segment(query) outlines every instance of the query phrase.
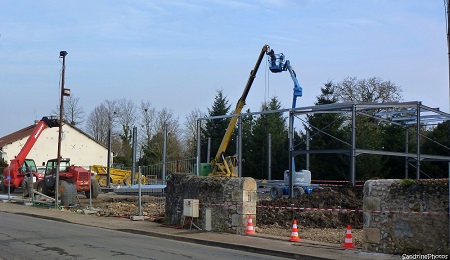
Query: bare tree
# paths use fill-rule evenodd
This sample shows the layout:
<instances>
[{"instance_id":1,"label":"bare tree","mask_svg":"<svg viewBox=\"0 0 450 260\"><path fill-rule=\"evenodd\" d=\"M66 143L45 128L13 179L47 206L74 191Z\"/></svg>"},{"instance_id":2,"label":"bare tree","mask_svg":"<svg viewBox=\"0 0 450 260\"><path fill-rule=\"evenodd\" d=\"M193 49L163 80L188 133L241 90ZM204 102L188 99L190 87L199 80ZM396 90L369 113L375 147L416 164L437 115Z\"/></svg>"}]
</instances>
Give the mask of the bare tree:
<instances>
[{"instance_id":1,"label":"bare tree","mask_svg":"<svg viewBox=\"0 0 450 260\"><path fill-rule=\"evenodd\" d=\"M96 140L106 146L108 143L108 134L110 130L114 133L115 119L117 115L117 111L116 113L117 108L116 101L105 100L102 104L94 108L94 109L89 115L85 127L86 132L92 136Z\"/></svg>"},{"instance_id":2,"label":"bare tree","mask_svg":"<svg viewBox=\"0 0 450 260\"><path fill-rule=\"evenodd\" d=\"M195 156L196 152L197 138L197 119L199 118L206 117L206 113L202 112L197 108L193 110L186 116L185 127L185 132L183 140L184 146L183 144L184 149L183 153L184 152L186 156ZM203 126L205 125L205 121L201 122Z\"/></svg>"},{"instance_id":3,"label":"bare tree","mask_svg":"<svg viewBox=\"0 0 450 260\"><path fill-rule=\"evenodd\" d=\"M95 107L93 111L88 116L85 128L87 133L93 138L97 141L106 146L108 142L108 133L110 122L108 116L108 108L103 104L98 105L100 106Z\"/></svg>"},{"instance_id":4,"label":"bare tree","mask_svg":"<svg viewBox=\"0 0 450 260\"><path fill-rule=\"evenodd\" d=\"M150 145L150 141L154 133L154 128L153 130L154 123L156 116L156 112L155 108L152 108L151 105L149 101L142 101L140 106L141 118L141 128L142 126L144 132L144 136L142 142L143 145L148 146Z\"/></svg>"},{"instance_id":5,"label":"bare tree","mask_svg":"<svg viewBox=\"0 0 450 260\"><path fill-rule=\"evenodd\" d=\"M355 77L349 77L340 82L334 85L334 92L341 101L348 102L354 101L359 102L389 102L400 101L402 98L402 91L401 87L396 85L390 81L384 81L378 77L374 77L367 79L358 79Z\"/></svg>"},{"instance_id":6,"label":"bare tree","mask_svg":"<svg viewBox=\"0 0 450 260\"><path fill-rule=\"evenodd\" d=\"M64 121L74 126L82 124L84 120L85 113L83 109L79 104L79 98L74 96L73 93L68 97L65 97L64 101L63 112L63 117ZM52 110L52 114L59 115L59 111L60 107L59 104L58 104L55 110Z\"/></svg>"},{"instance_id":7,"label":"bare tree","mask_svg":"<svg viewBox=\"0 0 450 260\"><path fill-rule=\"evenodd\" d=\"M119 125L121 129L120 132L120 136L122 143L121 149L116 153L120 156L123 158L120 158L124 164L129 165L131 164L132 150L132 128L136 125L137 119L137 110L136 106L132 100L122 99L117 101L117 105L118 113L117 120Z\"/></svg>"},{"instance_id":8,"label":"bare tree","mask_svg":"<svg viewBox=\"0 0 450 260\"><path fill-rule=\"evenodd\" d=\"M163 144L164 137L164 133L167 132L167 160L173 160L177 159L180 155L181 147L181 132L179 126L178 119L174 118L173 111L163 108L161 111L157 112L157 116L155 120L155 133L152 137L150 144L149 150L153 155L152 162L160 162L162 158Z\"/></svg>"}]
</instances>

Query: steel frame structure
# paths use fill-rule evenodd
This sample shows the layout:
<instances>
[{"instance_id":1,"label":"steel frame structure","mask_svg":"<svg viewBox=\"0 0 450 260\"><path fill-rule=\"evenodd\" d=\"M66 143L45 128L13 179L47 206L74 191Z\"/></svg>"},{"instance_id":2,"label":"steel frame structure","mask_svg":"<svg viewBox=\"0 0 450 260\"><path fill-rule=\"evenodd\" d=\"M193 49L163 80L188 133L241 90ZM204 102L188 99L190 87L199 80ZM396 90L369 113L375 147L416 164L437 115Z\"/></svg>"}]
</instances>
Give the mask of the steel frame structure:
<instances>
[{"instance_id":1,"label":"steel frame structure","mask_svg":"<svg viewBox=\"0 0 450 260\"><path fill-rule=\"evenodd\" d=\"M289 162L290 180L292 180L292 160L296 155L306 154L307 158L307 168L309 168L309 154L344 154L350 157L349 182L355 186L355 166L356 156L363 154L369 154L395 156L405 157L405 178L408 178L408 161L415 161L416 165L416 179L420 179L420 161L443 161L450 162L450 156L422 154L420 148L421 126L425 126L434 125L445 121L450 120L450 114L441 111L437 108L433 108L424 105L419 101L411 101L409 102L389 102L383 103L361 102L356 102L338 103L286 109L229 115L199 118L197 120L197 173L199 173L200 157L200 129L202 120L210 120L223 118L249 116L274 113L289 113L288 125L289 143ZM325 113L343 113L348 114L351 122L351 140L349 149L332 149L310 150L307 138L306 150L295 150L294 145L294 127L292 123L293 117L314 114L322 114ZM361 149L356 147L356 115L362 115L403 127L407 130L411 126L415 126L416 132L416 152L412 153L408 152L408 136L406 133L405 148L405 152L399 152L380 150L373 150ZM239 167L239 176L242 176L241 167ZM239 149L239 156L241 159L241 149ZM237 135L240 140L241 135ZM241 144L242 140L237 141Z\"/></svg>"}]
</instances>

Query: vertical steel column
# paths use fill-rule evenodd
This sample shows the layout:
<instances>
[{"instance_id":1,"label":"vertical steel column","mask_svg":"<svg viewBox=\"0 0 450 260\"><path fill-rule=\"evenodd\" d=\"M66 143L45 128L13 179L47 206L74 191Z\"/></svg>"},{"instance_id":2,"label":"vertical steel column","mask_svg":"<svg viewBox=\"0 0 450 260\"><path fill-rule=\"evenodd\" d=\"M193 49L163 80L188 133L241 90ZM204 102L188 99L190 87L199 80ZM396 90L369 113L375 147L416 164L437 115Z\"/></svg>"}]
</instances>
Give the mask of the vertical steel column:
<instances>
[{"instance_id":1,"label":"vertical steel column","mask_svg":"<svg viewBox=\"0 0 450 260\"><path fill-rule=\"evenodd\" d=\"M407 128L405 130L405 153L408 154L409 150L409 139L408 132L409 132ZM408 175L409 165L408 161L409 157L407 156L405 156L405 179L408 179Z\"/></svg>"},{"instance_id":2,"label":"vertical steel column","mask_svg":"<svg viewBox=\"0 0 450 260\"><path fill-rule=\"evenodd\" d=\"M289 112L289 127L288 131L289 147L289 194L289 198L293 198L293 172L293 152L294 148L293 143L294 136L293 129L293 113L291 109Z\"/></svg>"},{"instance_id":3,"label":"vertical steel column","mask_svg":"<svg viewBox=\"0 0 450 260\"><path fill-rule=\"evenodd\" d=\"M134 181L136 170L136 154L137 148L136 150L137 144L137 127L133 127L132 136L132 168L131 181L131 185L135 184L135 179ZM138 179L138 182L140 182L140 179Z\"/></svg>"},{"instance_id":4,"label":"vertical steel column","mask_svg":"<svg viewBox=\"0 0 450 260\"><path fill-rule=\"evenodd\" d=\"M309 152L310 148L310 133L308 129L306 129L306 170L310 170L310 156Z\"/></svg>"},{"instance_id":5,"label":"vertical steel column","mask_svg":"<svg viewBox=\"0 0 450 260\"><path fill-rule=\"evenodd\" d=\"M349 180L352 185L355 185L355 176L356 146L356 104L352 105L352 115L351 138L351 148L349 162L350 160L350 173Z\"/></svg>"},{"instance_id":6,"label":"vertical steel column","mask_svg":"<svg viewBox=\"0 0 450 260\"><path fill-rule=\"evenodd\" d=\"M167 143L167 125L165 122L164 126L163 135L163 150L162 167L162 184L165 184L166 174L166 161Z\"/></svg>"},{"instance_id":7,"label":"vertical steel column","mask_svg":"<svg viewBox=\"0 0 450 260\"><path fill-rule=\"evenodd\" d=\"M237 161L238 165L238 177L242 177L242 116L239 116L238 119L238 151L237 155L238 155Z\"/></svg>"},{"instance_id":8,"label":"vertical steel column","mask_svg":"<svg viewBox=\"0 0 450 260\"><path fill-rule=\"evenodd\" d=\"M201 136L201 122L198 118L197 121L197 148L196 165L196 172L198 177L200 174L200 164L201 148L201 144L200 140Z\"/></svg>"},{"instance_id":9,"label":"vertical steel column","mask_svg":"<svg viewBox=\"0 0 450 260\"><path fill-rule=\"evenodd\" d=\"M356 105L353 105L352 108L352 125L351 138L351 142L352 148L351 146L350 166L350 181L353 186L355 185L355 171L356 151Z\"/></svg>"},{"instance_id":10,"label":"vertical steel column","mask_svg":"<svg viewBox=\"0 0 450 260\"><path fill-rule=\"evenodd\" d=\"M420 179L420 102L417 103L416 114L416 123L417 121L416 128L416 138L417 142L416 147L417 151L416 160L416 179Z\"/></svg>"},{"instance_id":11,"label":"vertical steel column","mask_svg":"<svg viewBox=\"0 0 450 260\"><path fill-rule=\"evenodd\" d=\"M211 154L210 156L211 148L211 137L208 137L207 155L206 162L210 162L211 160Z\"/></svg>"},{"instance_id":12,"label":"vertical steel column","mask_svg":"<svg viewBox=\"0 0 450 260\"><path fill-rule=\"evenodd\" d=\"M268 156L267 154L268 158L268 177L267 175L268 180L271 180L271 152L272 146L271 142L272 142L271 138L271 134L269 132L268 137Z\"/></svg>"},{"instance_id":13,"label":"vertical steel column","mask_svg":"<svg viewBox=\"0 0 450 260\"><path fill-rule=\"evenodd\" d=\"M141 170L141 166L138 166L138 198L138 215L141 216L142 216L142 198L141 181L142 175Z\"/></svg>"},{"instance_id":14,"label":"vertical steel column","mask_svg":"<svg viewBox=\"0 0 450 260\"><path fill-rule=\"evenodd\" d=\"M109 124L108 137L108 147L107 164L107 188L110 188L110 176L111 158L111 118Z\"/></svg>"}]
</instances>

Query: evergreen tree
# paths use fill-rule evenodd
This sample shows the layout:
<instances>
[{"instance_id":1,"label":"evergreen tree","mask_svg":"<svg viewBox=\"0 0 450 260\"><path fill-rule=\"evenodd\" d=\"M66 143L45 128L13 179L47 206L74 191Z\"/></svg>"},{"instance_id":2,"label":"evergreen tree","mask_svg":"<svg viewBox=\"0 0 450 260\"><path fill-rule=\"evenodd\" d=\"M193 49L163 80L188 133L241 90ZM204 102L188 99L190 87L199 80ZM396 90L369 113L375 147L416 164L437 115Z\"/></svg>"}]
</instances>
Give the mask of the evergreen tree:
<instances>
[{"instance_id":1,"label":"evergreen tree","mask_svg":"<svg viewBox=\"0 0 450 260\"><path fill-rule=\"evenodd\" d=\"M249 163L251 166L250 158L251 158L250 154L253 152L253 148L251 144L253 135L253 130L255 123L254 117L250 115L247 115L242 117L242 154L243 163L242 161L243 176L250 176L249 172L251 168L247 167ZM250 109L247 109L246 113L251 113Z\"/></svg>"},{"instance_id":2,"label":"evergreen tree","mask_svg":"<svg viewBox=\"0 0 450 260\"><path fill-rule=\"evenodd\" d=\"M381 129L381 137L382 145L381 150L397 152L405 152L405 139L406 131L404 127L398 125L390 124L384 124ZM398 156L387 156L382 156L383 166L379 173L378 177L383 178L404 178L405 174L405 158ZM409 132L409 136L414 133ZM411 138L408 140L412 140Z\"/></svg>"},{"instance_id":3,"label":"evergreen tree","mask_svg":"<svg viewBox=\"0 0 450 260\"><path fill-rule=\"evenodd\" d=\"M449 121L445 121L432 128L425 131L426 138L422 137L423 141L421 148L421 152L425 154L445 156L450 156L450 125ZM444 161L434 161L430 162L421 162L421 170L426 174L422 177L439 178L444 178L448 177L448 162Z\"/></svg>"},{"instance_id":4,"label":"evergreen tree","mask_svg":"<svg viewBox=\"0 0 450 260\"><path fill-rule=\"evenodd\" d=\"M202 154L201 162L210 162L211 159L214 158L219 148L231 118L223 118L221 119L207 120L205 127L202 131L202 138L201 146ZM230 107L229 102L223 94L223 90L218 90L213 104L211 108L208 108L208 113L210 117L215 116L220 116L229 114ZM233 142L230 141L227 150L227 155L231 155L235 153L234 146ZM206 152L208 148L207 143L208 138L211 138L211 158L206 158L207 153Z\"/></svg>"},{"instance_id":5,"label":"evergreen tree","mask_svg":"<svg viewBox=\"0 0 450 260\"><path fill-rule=\"evenodd\" d=\"M271 162L272 179L283 179L283 173L288 167L289 153L287 147L287 138L286 117L284 117L282 113L272 113L270 114L262 114L255 120L252 131L252 136L248 142L249 149L245 151L249 153L244 156L248 159L244 165L243 170L246 176L250 176L259 179L266 179L268 174L268 135L271 135ZM279 110L281 105L277 98L273 97L268 104L263 104L261 110Z\"/></svg>"},{"instance_id":6,"label":"evergreen tree","mask_svg":"<svg viewBox=\"0 0 450 260\"><path fill-rule=\"evenodd\" d=\"M305 126L305 130L309 131L310 141L310 150L331 149L348 149L349 147L343 141L348 138L343 126L345 119L342 114L334 113L315 113L307 116L308 126ZM349 157L342 154L310 154L310 168L313 179L323 179L344 180L348 179L348 165ZM337 101L332 82L326 82L321 90L321 95L317 96L317 100L316 105L323 105L336 103ZM306 138L305 134L302 134L302 140L306 143Z\"/></svg>"}]
</instances>

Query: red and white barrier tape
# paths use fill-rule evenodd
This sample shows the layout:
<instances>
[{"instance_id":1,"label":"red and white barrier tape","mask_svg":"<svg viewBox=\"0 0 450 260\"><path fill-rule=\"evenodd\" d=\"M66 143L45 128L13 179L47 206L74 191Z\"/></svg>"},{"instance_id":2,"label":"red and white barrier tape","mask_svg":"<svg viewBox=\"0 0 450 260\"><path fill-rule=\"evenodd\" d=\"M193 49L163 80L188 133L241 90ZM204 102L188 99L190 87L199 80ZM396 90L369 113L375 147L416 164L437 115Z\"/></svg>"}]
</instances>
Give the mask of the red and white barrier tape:
<instances>
[{"instance_id":1,"label":"red and white barrier tape","mask_svg":"<svg viewBox=\"0 0 450 260\"><path fill-rule=\"evenodd\" d=\"M339 180L311 180L311 182L315 182L328 183L349 183L349 181ZM364 180L356 180L355 183L358 183L365 182Z\"/></svg>"},{"instance_id":2,"label":"red and white barrier tape","mask_svg":"<svg viewBox=\"0 0 450 260\"><path fill-rule=\"evenodd\" d=\"M256 208L273 209L277 209L305 211L312 211L331 212L352 213L350 212L360 213L364 212L369 213L382 213L407 214L430 215L446 215L450 214L450 213L446 212L436 212L426 211L422 212L414 211L387 210L371 210L353 209L331 208L317 208L303 207L281 206L256 206ZM204 203L200 203L201 206L220 206L227 207L238 206L238 204L232 204L230 203L226 204Z\"/></svg>"},{"instance_id":3,"label":"red and white barrier tape","mask_svg":"<svg viewBox=\"0 0 450 260\"><path fill-rule=\"evenodd\" d=\"M343 187L347 185L341 184L317 184L321 187ZM354 185L354 187L363 187L363 185L361 184L357 184L359 185Z\"/></svg>"},{"instance_id":4,"label":"red and white barrier tape","mask_svg":"<svg viewBox=\"0 0 450 260\"><path fill-rule=\"evenodd\" d=\"M428 215L437 214L435 215L442 214L450 214L447 212L427 212L407 211L385 210L372 210L350 209L328 208L319 208L297 207L291 207L263 206L257 206L257 208L267 208L286 209L290 210L309 211L323 211L338 212L342 212L346 213L351 212L357 212L378 213L386 213L407 214L421 214Z\"/></svg>"}]
</instances>

